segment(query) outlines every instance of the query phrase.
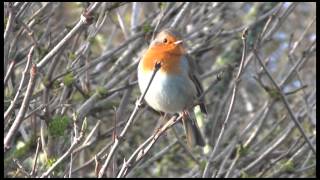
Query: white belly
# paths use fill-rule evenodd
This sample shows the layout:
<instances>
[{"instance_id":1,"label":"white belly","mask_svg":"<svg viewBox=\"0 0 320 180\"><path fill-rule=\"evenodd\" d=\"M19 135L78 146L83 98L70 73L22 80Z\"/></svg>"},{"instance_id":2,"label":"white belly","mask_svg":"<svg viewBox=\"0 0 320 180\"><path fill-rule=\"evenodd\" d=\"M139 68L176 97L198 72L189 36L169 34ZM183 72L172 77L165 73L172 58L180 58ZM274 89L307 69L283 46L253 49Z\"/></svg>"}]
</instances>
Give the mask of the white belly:
<instances>
[{"instance_id":1,"label":"white belly","mask_svg":"<svg viewBox=\"0 0 320 180\"><path fill-rule=\"evenodd\" d=\"M196 91L195 87L193 83L188 76L184 75L185 76L167 75L159 70L156 74L145 97L145 99L150 106L154 109L160 111L168 113L174 113L181 112L187 108L193 106L193 101L196 95ZM138 76L139 86L142 94L147 86L147 85L150 80L153 71L146 73L147 72L138 71Z\"/></svg>"}]
</instances>

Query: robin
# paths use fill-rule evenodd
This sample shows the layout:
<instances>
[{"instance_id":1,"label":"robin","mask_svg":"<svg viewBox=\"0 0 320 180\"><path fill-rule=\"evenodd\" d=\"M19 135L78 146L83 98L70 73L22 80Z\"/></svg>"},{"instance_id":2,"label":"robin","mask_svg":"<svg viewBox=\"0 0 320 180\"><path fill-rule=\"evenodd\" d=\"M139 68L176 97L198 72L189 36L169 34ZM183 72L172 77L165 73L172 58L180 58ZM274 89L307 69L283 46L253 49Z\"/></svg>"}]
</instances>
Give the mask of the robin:
<instances>
[{"instance_id":1,"label":"robin","mask_svg":"<svg viewBox=\"0 0 320 180\"><path fill-rule=\"evenodd\" d=\"M156 63L161 63L161 67L155 76L145 96L146 102L154 109L161 112L170 113L178 113L183 115L182 118L184 126L186 132L187 142L190 147L195 145L204 146L205 142L193 114L193 110L195 99L200 96L203 91L201 85L193 73L193 68L190 61L183 46L183 42L179 33L171 29L166 29L161 31L152 42L140 61L138 68L138 81L141 92L143 92L147 86L153 73L154 69ZM206 114L207 112L202 100L199 104L202 112Z\"/></svg>"}]
</instances>

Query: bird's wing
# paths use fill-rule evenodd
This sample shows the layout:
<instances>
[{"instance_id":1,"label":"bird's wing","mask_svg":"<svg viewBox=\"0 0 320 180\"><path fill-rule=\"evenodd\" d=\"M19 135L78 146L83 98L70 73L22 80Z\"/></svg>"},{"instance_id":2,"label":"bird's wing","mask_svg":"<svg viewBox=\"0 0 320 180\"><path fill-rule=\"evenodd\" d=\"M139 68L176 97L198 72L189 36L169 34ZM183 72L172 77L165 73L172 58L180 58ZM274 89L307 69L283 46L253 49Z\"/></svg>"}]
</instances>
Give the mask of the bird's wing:
<instances>
[{"instance_id":1,"label":"bird's wing","mask_svg":"<svg viewBox=\"0 0 320 180\"><path fill-rule=\"evenodd\" d=\"M197 93L197 97L202 97L199 100L199 105L202 113L208 114L206 109L204 96L202 96L203 92L203 88L201 84L196 75L196 70L199 70L195 67L197 67L194 62L192 57L190 55L186 54L187 60L189 64L189 76L190 78L193 82L196 88Z\"/></svg>"}]
</instances>

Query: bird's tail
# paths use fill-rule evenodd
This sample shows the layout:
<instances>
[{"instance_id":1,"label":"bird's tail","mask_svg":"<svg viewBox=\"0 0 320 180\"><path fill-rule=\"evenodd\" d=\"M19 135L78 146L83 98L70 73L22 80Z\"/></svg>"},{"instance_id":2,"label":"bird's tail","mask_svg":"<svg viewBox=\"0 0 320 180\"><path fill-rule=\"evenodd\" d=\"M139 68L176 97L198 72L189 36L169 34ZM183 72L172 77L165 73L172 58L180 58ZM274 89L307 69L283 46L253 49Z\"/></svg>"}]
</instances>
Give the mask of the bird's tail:
<instances>
[{"instance_id":1,"label":"bird's tail","mask_svg":"<svg viewBox=\"0 0 320 180\"><path fill-rule=\"evenodd\" d=\"M183 120L184 127L186 132L187 142L190 148L196 145L203 146L201 147L205 146L205 142L201 132L195 118L194 113L192 118L189 113L184 113Z\"/></svg>"}]
</instances>

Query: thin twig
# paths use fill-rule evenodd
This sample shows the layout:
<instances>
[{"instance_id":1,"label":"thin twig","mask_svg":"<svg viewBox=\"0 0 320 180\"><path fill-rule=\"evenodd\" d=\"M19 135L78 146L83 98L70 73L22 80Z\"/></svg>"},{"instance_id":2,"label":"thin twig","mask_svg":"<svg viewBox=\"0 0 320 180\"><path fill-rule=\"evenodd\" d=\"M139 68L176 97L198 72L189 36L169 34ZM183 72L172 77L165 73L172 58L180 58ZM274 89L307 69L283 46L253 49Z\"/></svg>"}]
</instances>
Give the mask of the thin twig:
<instances>
[{"instance_id":1,"label":"thin twig","mask_svg":"<svg viewBox=\"0 0 320 180\"><path fill-rule=\"evenodd\" d=\"M31 177L30 176L23 166L21 164L19 160L14 158L13 160L16 165L17 165L19 170L27 177Z\"/></svg>"},{"instance_id":2,"label":"thin twig","mask_svg":"<svg viewBox=\"0 0 320 180\"><path fill-rule=\"evenodd\" d=\"M140 161L141 160L143 159L152 147L157 141L161 135L163 135L166 131L168 129L174 125L182 119L182 115L178 116L180 117L174 116L163 126L155 133L151 136L135 150L135 151L130 157L127 161L124 162L122 167L120 171L117 176L118 178L123 177L125 177Z\"/></svg>"},{"instance_id":3,"label":"thin twig","mask_svg":"<svg viewBox=\"0 0 320 180\"><path fill-rule=\"evenodd\" d=\"M26 66L22 74L21 81L15 96L13 100L10 105L6 111L4 115L4 119L6 120L9 116L15 107L17 103L18 98L20 94L22 91L23 85L25 84L28 71L32 63L32 56L34 51L34 47L35 46L31 47L31 48L29 52Z\"/></svg>"},{"instance_id":4,"label":"thin twig","mask_svg":"<svg viewBox=\"0 0 320 180\"><path fill-rule=\"evenodd\" d=\"M153 32L151 40L153 41L155 37L156 32L160 23L162 18L163 18L164 14L164 10L162 8L160 11L160 14L159 14L157 23Z\"/></svg>"},{"instance_id":5,"label":"thin twig","mask_svg":"<svg viewBox=\"0 0 320 180\"><path fill-rule=\"evenodd\" d=\"M14 18L12 17L14 17L14 13L15 9L11 4L11 3L8 2L7 4L7 8L9 12L9 14L5 30L4 31L4 41L2 42L6 43L7 41L7 37L8 39L9 34L11 31Z\"/></svg>"},{"instance_id":6,"label":"thin twig","mask_svg":"<svg viewBox=\"0 0 320 180\"><path fill-rule=\"evenodd\" d=\"M274 138L278 140L270 146L268 146L267 150L264 151L259 157L244 168L243 170L246 172L258 166L258 162L259 163L269 154L285 140L291 133L294 127L292 123L289 123L288 127L285 129L284 133L279 136L280 137Z\"/></svg>"},{"instance_id":7,"label":"thin twig","mask_svg":"<svg viewBox=\"0 0 320 180\"><path fill-rule=\"evenodd\" d=\"M39 136L37 139L37 144L35 156L33 163L32 171L30 172L30 176L33 176L35 174L36 170L37 161L39 153L40 145L40 141L41 143L40 138Z\"/></svg>"},{"instance_id":8,"label":"thin twig","mask_svg":"<svg viewBox=\"0 0 320 180\"><path fill-rule=\"evenodd\" d=\"M301 125L295 116L288 102L288 101L283 93L281 89L275 81L271 75L271 74L262 61L258 54L257 50L252 51L254 52L255 56L256 56L258 61L263 68L270 80L276 89L288 112L291 118L294 122L296 126L310 147L315 156L316 152L316 151L314 147L304 131L303 127Z\"/></svg>"},{"instance_id":9,"label":"thin twig","mask_svg":"<svg viewBox=\"0 0 320 180\"><path fill-rule=\"evenodd\" d=\"M186 144L187 143L183 142L181 138L176 131L176 129L174 128L172 128L172 131L175 137L177 138L178 142L181 146L186 152L187 155L194 161L199 165L200 165L200 163L198 159L193 155L190 149Z\"/></svg>"},{"instance_id":10,"label":"thin twig","mask_svg":"<svg viewBox=\"0 0 320 180\"><path fill-rule=\"evenodd\" d=\"M112 142L111 142L107 144L97 153L89 160L81 165L80 167L74 169L72 172L73 173L77 172L82 169L88 166L95 161L96 158L100 158L102 155L103 154L104 154L107 149L108 151L108 149L112 144ZM98 175L98 171L96 174Z\"/></svg>"},{"instance_id":11,"label":"thin twig","mask_svg":"<svg viewBox=\"0 0 320 180\"><path fill-rule=\"evenodd\" d=\"M300 44L306 34L308 30L311 26L316 20L316 17L313 17L312 19L304 30L302 34L301 34L299 39L294 43L292 48L291 49L289 53L289 55L292 55L295 51L296 49Z\"/></svg>"},{"instance_id":12,"label":"thin twig","mask_svg":"<svg viewBox=\"0 0 320 180\"><path fill-rule=\"evenodd\" d=\"M47 177L55 168L69 156L73 153L73 151L77 145L81 142L84 136L84 132L85 134L83 127L82 129L81 127L81 130L78 137L74 137L74 139L71 145L67 151L51 166L48 170L41 175L41 178ZM82 125L82 127L84 126L84 123L86 123L86 120L85 120Z\"/></svg>"},{"instance_id":13,"label":"thin twig","mask_svg":"<svg viewBox=\"0 0 320 180\"><path fill-rule=\"evenodd\" d=\"M189 8L191 4L191 2L186 2L182 8L181 9L179 13L176 17L173 22L170 26L170 28L178 28L176 27L180 24L178 23L181 22L184 15Z\"/></svg>"},{"instance_id":14,"label":"thin twig","mask_svg":"<svg viewBox=\"0 0 320 180\"><path fill-rule=\"evenodd\" d=\"M14 60L12 60L9 66L6 74L4 80L4 87L6 87L8 81L11 74L12 74L14 67L16 63L16 61Z\"/></svg>"},{"instance_id":15,"label":"thin twig","mask_svg":"<svg viewBox=\"0 0 320 180\"><path fill-rule=\"evenodd\" d=\"M91 15L92 11L93 11L97 8L100 3L96 2L90 7L92 8L88 8L87 12L82 14L81 15L80 19L76 25L73 28L58 44L48 53L47 53L45 57L44 57L37 63L37 67L41 69L41 68L45 66L54 55L76 34L83 26L88 24L90 21L89 19Z\"/></svg>"},{"instance_id":16,"label":"thin twig","mask_svg":"<svg viewBox=\"0 0 320 180\"><path fill-rule=\"evenodd\" d=\"M172 149L172 147L178 143L178 140L176 139L167 146L157 153L152 157L147 160L142 164L140 165L136 168L134 169L139 169L143 170L150 166L150 164L156 161L163 156L168 153L168 151ZM129 178L136 174L136 171L135 172L133 168L132 171L128 172L126 177L130 177Z\"/></svg>"},{"instance_id":17,"label":"thin twig","mask_svg":"<svg viewBox=\"0 0 320 180\"><path fill-rule=\"evenodd\" d=\"M10 146L11 142L17 131L20 126L20 125L23 120L29 104L30 99L36 83L37 72L37 68L35 64L33 64L31 69L30 72L30 77L26 93L19 111L18 114L9 130L4 140L4 150L6 153L6 150L10 149Z\"/></svg>"},{"instance_id":18,"label":"thin twig","mask_svg":"<svg viewBox=\"0 0 320 180\"><path fill-rule=\"evenodd\" d=\"M139 109L141 108L142 102L157 72L161 67L161 64L156 62L153 73L145 90L136 103L136 105L126 125L122 131L121 132L118 138L116 138L114 143L107 157L105 162L101 168L99 172L99 176L97 177L101 178L103 175L108 166L113 155L117 149L120 144L120 140L123 139L128 130L136 116Z\"/></svg>"},{"instance_id":19,"label":"thin twig","mask_svg":"<svg viewBox=\"0 0 320 180\"><path fill-rule=\"evenodd\" d=\"M230 118L231 113L233 109L235 100L236 94L240 80L240 75L241 77L244 61L245 61L247 48L246 41L248 29L246 27L242 35L243 47L242 56L240 66L234 83L232 96L230 102L230 103L226 117L223 124L221 128L221 130L215 145L214 148L210 154L210 156L203 173L203 177L208 177L210 176L209 173L211 167L213 163L212 160L214 157L217 151L219 146L227 124Z\"/></svg>"},{"instance_id":20,"label":"thin twig","mask_svg":"<svg viewBox=\"0 0 320 180\"><path fill-rule=\"evenodd\" d=\"M131 24L131 35L136 33L136 30L135 30L138 24L137 22L139 21L139 17L141 10L141 2L133 2L132 5L132 9Z\"/></svg>"},{"instance_id":21,"label":"thin twig","mask_svg":"<svg viewBox=\"0 0 320 180\"><path fill-rule=\"evenodd\" d=\"M82 145L86 145L89 141L98 128L101 123L101 122L99 119L98 121L94 127L88 135L82 144ZM76 149L75 151L77 151Z\"/></svg>"}]
</instances>

